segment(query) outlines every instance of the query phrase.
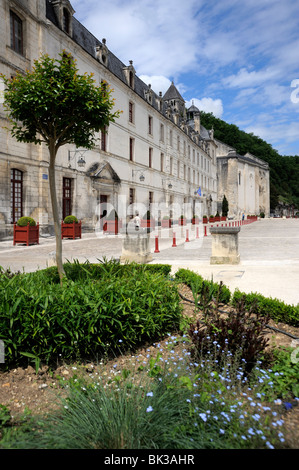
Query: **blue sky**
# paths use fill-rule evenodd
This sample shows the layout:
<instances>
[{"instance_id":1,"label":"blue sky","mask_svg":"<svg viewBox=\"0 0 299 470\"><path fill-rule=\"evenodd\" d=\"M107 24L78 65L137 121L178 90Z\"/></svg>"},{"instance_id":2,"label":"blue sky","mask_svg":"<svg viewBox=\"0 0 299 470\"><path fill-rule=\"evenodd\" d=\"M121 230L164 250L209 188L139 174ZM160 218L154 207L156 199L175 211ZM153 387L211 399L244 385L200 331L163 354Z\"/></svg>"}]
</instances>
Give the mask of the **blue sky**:
<instances>
[{"instance_id":1,"label":"blue sky","mask_svg":"<svg viewBox=\"0 0 299 470\"><path fill-rule=\"evenodd\" d=\"M137 74L145 83L150 84L156 93L165 92L173 80L186 102L187 107L193 103L200 109L214 114L229 123L235 124L242 130L253 133L270 143L282 155L299 155L299 0L212 0L124 0L71 0L77 19L100 40L106 38L108 48L127 65L132 60Z\"/></svg>"}]
</instances>

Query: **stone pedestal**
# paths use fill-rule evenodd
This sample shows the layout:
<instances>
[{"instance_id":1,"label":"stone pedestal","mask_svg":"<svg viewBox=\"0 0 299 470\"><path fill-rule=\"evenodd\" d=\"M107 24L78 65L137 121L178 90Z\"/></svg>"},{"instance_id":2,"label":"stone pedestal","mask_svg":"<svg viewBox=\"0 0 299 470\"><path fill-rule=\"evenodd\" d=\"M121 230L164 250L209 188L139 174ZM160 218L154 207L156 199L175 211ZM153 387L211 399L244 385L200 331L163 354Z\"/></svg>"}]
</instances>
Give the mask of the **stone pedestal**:
<instances>
[{"instance_id":1,"label":"stone pedestal","mask_svg":"<svg viewBox=\"0 0 299 470\"><path fill-rule=\"evenodd\" d=\"M123 263L127 262L146 263L152 261L152 256L150 250L150 235L146 229L140 229L137 231L130 231L125 235L124 235L122 247L122 254L119 261Z\"/></svg>"},{"instance_id":2,"label":"stone pedestal","mask_svg":"<svg viewBox=\"0 0 299 470\"><path fill-rule=\"evenodd\" d=\"M240 227L211 227L210 230L212 237L212 254L210 260L210 264L240 264L240 257L238 247L238 235L240 231Z\"/></svg>"}]
</instances>

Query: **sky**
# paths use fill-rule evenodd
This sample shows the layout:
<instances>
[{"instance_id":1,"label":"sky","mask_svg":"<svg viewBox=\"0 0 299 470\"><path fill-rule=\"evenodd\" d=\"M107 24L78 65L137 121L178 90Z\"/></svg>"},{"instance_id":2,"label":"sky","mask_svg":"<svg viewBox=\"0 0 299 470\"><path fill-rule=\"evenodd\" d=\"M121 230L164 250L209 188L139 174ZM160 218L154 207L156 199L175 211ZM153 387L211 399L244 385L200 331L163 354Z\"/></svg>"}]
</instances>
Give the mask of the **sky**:
<instances>
[{"instance_id":1,"label":"sky","mask_svg":"<svg viewBox=\"0 0 299 470\"><path fill-rule=\"evenodd\" d=\"M172 81L185 99L187 108L193 103L201 110L212 113L228 123L237 125L240 129L258 136L267 142L282 155L299 155L299 0L293 0L183 0L71 0L77 19L100 40L105 37L107 48L128 66L131 59L137 75L157 93L165 93Z\"/></svg>"}]
</instances>

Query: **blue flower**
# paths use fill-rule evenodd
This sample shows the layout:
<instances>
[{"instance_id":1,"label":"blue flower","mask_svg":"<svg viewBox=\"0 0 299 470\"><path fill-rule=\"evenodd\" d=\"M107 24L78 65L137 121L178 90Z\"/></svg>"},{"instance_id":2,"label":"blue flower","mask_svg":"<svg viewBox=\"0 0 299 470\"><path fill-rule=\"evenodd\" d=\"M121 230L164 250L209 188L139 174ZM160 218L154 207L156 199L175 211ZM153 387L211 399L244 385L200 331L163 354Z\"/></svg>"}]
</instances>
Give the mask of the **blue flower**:
<instances>
[{"instance_id":1,"label":"blue flower","mask_svg":"<svg viewBox=\"0 0 299 470\"><path fill-rule=\"evenodd\" d=\"M146 410L146 412L150 412L154 410L153 409L152 406L149 406Z\"/></svg>"},{"instance_id":2,"label":"blue flower","mask_svg":"<svg viewBox=\"0 0 299 470\"><path fill-rule=\"evenodd\" d=\"M153 396L153 392L149 392L145 395L148 396Z\"/></svg>"}]
</instances>

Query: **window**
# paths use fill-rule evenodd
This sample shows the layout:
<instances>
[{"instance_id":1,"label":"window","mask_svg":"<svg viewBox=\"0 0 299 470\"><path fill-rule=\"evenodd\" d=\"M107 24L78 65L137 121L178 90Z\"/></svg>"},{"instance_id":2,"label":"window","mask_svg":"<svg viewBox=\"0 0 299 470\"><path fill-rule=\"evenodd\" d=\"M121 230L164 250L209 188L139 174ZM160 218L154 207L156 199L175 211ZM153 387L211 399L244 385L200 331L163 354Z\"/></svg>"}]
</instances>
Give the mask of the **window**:
<instances>
[{"instance_id":1,"label":"window","mask_svg":"<svg viewBox=\"0 0 299 470\"><path fill-rule=\"evenodd\" d=\"M152 155L153 149L151 148L149 148L149 168L152 168Z\"/></svg>"},{"instance_id":2,"label":"window","mask_svg":"<svg viewBox=\"0 0 299 470\"><path fill-rule=\"evenodd\" d=\"M71 178L63 178L63 197L62 206L63 212L62 216L63 220L67 216L72 214L72 182Z\"/></svg>"},{"instance_id":3,"label":"window","mask_svg":"<svg viewBox=\"0 0 299 470\"><path fill-rule=\"evenodd\" d=\"M131 138L129 140L129 160L132 161L133 161L134 157L134 140L135 139Z\"/></svg>"},{"instance_id":4,"label":"window","mask_svg":"<svg viewBox=\"0 0 299 470\"><path fill-rule=\"evenodd\" d=\"M169 137L169 144L172 148L173 144L173 134L172 130L170 130Z\"/></svg>"},{"instance_id":5,"label":"window","mask_svg":"<svg viewBox=\"0 0 299 470\"><path fill-rule=\"evenodd\" d=\"M174 158L170 157L170 175L173 175L173 159Z\"/></svg>"},{"instance_id":6,"label":"window","mask_svg":"<svg viewBox=\"0 0 299 470\"><path fill-rule=\"evenodd\" d=\"M160 124L160 141L163 142L164 142L164 125L162 124Z\"/></svg>"},{"instance_id":7,"label":"window","mask_svg":"<svg viewBox=\"0 0 299 470\"><path fill-rule=\"evenodd\" d=\"M149 206L153 203L154 199L153 200L154 193L153 192L149 192Z\"/></svg>"},{"instance_id":8,"label":"window","mask_svg":"<svg viewBox=\"0 0 299 470\"><path fill-rule=\"evenodd\" d=\"M11 172L11 223L17 222L17 221L23 214L22 205L23 207L22 195L23 197L23 174L20 170L12 169Z\"/></svg>"},{"instance_id":9,"label":"window","mask_svg":"<svg viewBox=\"0 0 299 470\"><path fill-rule=\"evenodd\" d=\"M180 151L180 136L177 136L177 149L179 153Z\"/></svg>"},{"instance_id":10,"label":"window","mask_svg":"<svg viewBox=\"0 0 299 470\"><path fill-rule=\"evenodd\" d=\"M102 130L101 131L101 150L106 152L107 150L107 133L106 128Z\"/></svg>"},{"instance_id":11,"label":"window","mask_svg":"<svg viewBox=\"0 0 299 470\"><path fill-rule=\"evenodd\" d=\"M129 121L130 123L134 123L134 103L130 102L129 103Z\"/></svg>"},{"instance_id":12,"label":"window","mask_svg":"<svg viewBox=\"0 0 299 470\"><path fill-rule=\"evenodd\" d=\"M11 48L16 52L20 54L23 54L23 23L21 19L13 12L11 10L10 15L10 22L11 44Z\"/></svg>"},{"instance_id":13,"label":"window","mask_svg":"<svg viewBox=\"0 0 299 470\"><path fill-rule=\"evenodd\" d=\"M130 188L129 191L129 203L130 205L134 204L135 198L135 192L134 188Z\"/></svg>"},{"instance_id":14,"label":"window","mask_svg":"<svg viewBox=\"0 0 299 470\"><path fill-rule=\"evenodd\" d=\"M148 118L148 132L151 136L153 133L153 129L152 125L153 123L153 119L150 115Z\"/></svg>"},{"instance_id":15,"label":"window","mask_svg":"<svg viewBox=\"0 0 299 470\"><path fill-rule=\"evenodd\" d=\"M239 172L238 175L238 180L240 186L241 184L241 172Z\"/></svg>"},{"instance_id":16,"label":"window","mask_svg":"<svg viewBox=\"0 0 299 470\"><path fill-rule=\"evenodd\" d=\"M161 153L160 160L160 168L161 172L164 172L164 153Z\"/></svg>"}]
</instances>

